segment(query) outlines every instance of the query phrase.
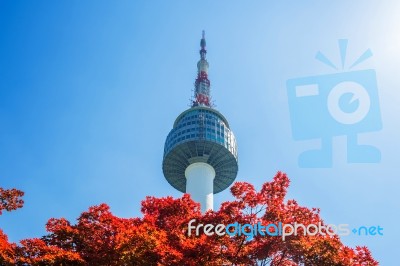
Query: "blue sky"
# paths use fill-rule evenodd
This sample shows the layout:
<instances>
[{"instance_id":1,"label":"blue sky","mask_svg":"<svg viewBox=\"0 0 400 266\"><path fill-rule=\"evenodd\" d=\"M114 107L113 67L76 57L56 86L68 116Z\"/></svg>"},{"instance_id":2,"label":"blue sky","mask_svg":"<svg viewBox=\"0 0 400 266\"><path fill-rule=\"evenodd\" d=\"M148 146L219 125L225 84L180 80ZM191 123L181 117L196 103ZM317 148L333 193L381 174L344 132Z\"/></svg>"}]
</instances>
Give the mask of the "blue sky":
<instances>
[{"instance_id":1,"label":"blue sky","mask_svg":"<svg viewBox=\"0 0 400 266\"><path fill-rule=\"evenodd\" d=\"M73 221L91 205L107 202L117 216L128 217L140 215L140 202L147 195L180 197L180 193L174 190L163 177L161 166L164 141L177 115L187 108L195 77L201 31L206 31L212 95L219 110L226 116L237 138L239 150L239 168L238 181L248 181L259 187L279 170L287 172L292 181L288 195L304 206L321 208L323 218L330 223L347 223L351 225L382 225L385 236L365 237L348 236L341 239L348 245L367 245L383 266L397 261L399 229L396 222L400 209L397 193L400 183L398 171L400 97L398 71L400 64L399 4L394 1L361 1L290 1L254 1L245 4L241 1L116 1L0 1L0 187L16 187L26 192L24 208L0 217L0 225L13 241L45 234L44 225L50 217L65 217ZM370 47L374 56L358 66L357 70L376 69L383 130L360 135L360 141L374 145L382 152L382 161L377 164L350 164L346 162L345 137L334 138L333 168L298 168L297 155L317 143L313 141L296 142L292 136L285 80L298 77L338 73L314 59L316 52L320 50L336 63L340 62L337 39L348 39L348 59L353 60ZM215 205L231 198L227 190L215 196Z\"/></svg>"}]
</instances>

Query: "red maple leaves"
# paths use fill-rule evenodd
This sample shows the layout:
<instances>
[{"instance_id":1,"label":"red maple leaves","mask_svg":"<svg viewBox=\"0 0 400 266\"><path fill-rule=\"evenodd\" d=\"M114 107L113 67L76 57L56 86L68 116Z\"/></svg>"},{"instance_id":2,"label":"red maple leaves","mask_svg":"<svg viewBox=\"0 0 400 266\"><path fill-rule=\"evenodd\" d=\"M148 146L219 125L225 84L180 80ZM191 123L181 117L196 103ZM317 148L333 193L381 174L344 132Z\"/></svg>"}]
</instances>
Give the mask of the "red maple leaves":
<instances>
[{"instance_id":1,"label":"red maple leaves","mask_svg":"<svg viewBox=\"0 0 400 266\"><path fill-rule=\"evenodd\" d=\"M323 235L307 236L301 234L288 236L284 242L281 237L257 235L249 242L244 235L216 235L208 236L204 234L188 236L188 222L195 218L197 223L208 224L228 224L237 222L242 224L271 223L301 223L305 225L323 223L319 215L319 210L299 206L295 200L284 201L290 181L285 174L278 172L272 181L264 184L258 193L251 184L240 182L234 184L231 189L235 200L223 203L219 210L201 215L199 204L193 202L187 193L177 200L170 197L163 198L147 197L142 203L143 217L126 219L114 216L106 204L90 207L88 211L81 214L75 225L64 219L50 219L46 226L48 234L40 239L30 239L22 240L19 246L9 243L5 234L0 231L0 264L5 265L178 265L378 265L366 247L349 248L342 244L338 236ZM19 198L22 194L15 197L6 196L6 202L14 206L1 205L4 210L21 207L22 203Z\"/></svg>"},{"instance_id":2,"label":"red maple leaves","mask_svg":"<svg viewBox=\"0 0 400 266\"><path fill-rule=\"evenodd\" d=\"M0 187L0 214L1 216L3 210L10 211L15 210L22 207L24 202L21 198L24 194L25 193L21 191L16 189L11 189L7 190Z\"/></svg>"},{"instance_id":3,"label":"red maple leaves","mask_svg":"<svg viewBox=\"0 0 400 266\"><path fill-rule=\"evenodd\" d=\"M0 187L0 216L3 210L10 211L15 210L22 207L24 202L21 198L24 194L23 192L16 189L12 189L6 190ZM13 262L15 262L15 251L17 246L8 242L8 238L0 228L0 265L13 265Z\"/></svg>"}]
</instances>

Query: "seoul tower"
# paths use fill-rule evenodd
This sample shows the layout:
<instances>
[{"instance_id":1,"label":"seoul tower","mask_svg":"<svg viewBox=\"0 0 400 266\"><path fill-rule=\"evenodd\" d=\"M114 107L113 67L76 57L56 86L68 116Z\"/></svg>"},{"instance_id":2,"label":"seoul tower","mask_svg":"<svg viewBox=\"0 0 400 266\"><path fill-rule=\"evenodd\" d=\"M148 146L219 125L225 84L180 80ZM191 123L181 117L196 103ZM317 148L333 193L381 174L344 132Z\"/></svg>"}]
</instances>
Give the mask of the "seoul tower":
<instances>
[{"instance_id":1,"label":"seoul tower","mask_svg":"<svg viewBox=\"0 0 400 266\"><path fill-rule=\"evenodd\" d=\"M236 140L227 120L221 113L214 109L211 101L210 90L210 82L208 78L208 71L209 65L206 59L206 45L205 34L203 30L201 42L200 43L200 59L197 64L197 76L194 86L194 96L191 102L191 107L180 114L176 119L171 130L166 139L164 148L163 165L163 173L170 185L181 192L190 194L193 200L200 203L202 212L209 210L213 210L213 195L224 190L231 185L237 176L238 168L238 157Z\"/></svg>"}]
</instances>

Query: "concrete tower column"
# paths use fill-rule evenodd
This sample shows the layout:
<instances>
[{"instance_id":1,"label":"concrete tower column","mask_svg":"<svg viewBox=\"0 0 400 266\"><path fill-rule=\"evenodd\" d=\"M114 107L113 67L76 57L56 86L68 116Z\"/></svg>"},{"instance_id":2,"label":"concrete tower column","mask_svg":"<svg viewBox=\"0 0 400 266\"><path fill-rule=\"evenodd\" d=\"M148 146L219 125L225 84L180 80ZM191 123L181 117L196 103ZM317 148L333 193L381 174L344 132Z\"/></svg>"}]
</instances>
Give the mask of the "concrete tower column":
<instances>
[{"instance_id":1,"label":"concrete tower column","mask_svg":"<svg viewBox=\"0 0 400 266\"><path fill-rule=\"evenodd\" d=\"M189 165L185 170L186 184L186 193L190 194L193 200L200 203L202 212L204 213L208 210L213 210L213 187L214 179L216 174L214 168L210 165L206 163L201 162L197 162Z\"/></svg>"}]
</instances>

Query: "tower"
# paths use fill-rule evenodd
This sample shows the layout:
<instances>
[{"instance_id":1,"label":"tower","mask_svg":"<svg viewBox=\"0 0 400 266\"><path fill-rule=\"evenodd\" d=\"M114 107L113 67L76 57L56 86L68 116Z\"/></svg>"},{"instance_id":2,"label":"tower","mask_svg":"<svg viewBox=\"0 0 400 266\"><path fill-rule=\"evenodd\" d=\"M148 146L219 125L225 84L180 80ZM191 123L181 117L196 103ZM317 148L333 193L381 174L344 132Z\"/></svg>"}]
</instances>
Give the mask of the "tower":
<instances>
[{"instance_id":1,"label":"tower","mask_svg":"<svg viewBox=\"0 0 400 266\"><path fill-rule=\"evenodd\" d=\"M233 133L230 129L228 121L221 113L214 109L211 102L210 89L210 82L208 78L208 69L209 65L206 59L206 47L205 34L203 30L201 42L200 43L200 59L197 64L197 77L195 81L194 96L190 108L180 114L176 119L171 130L166 139L164 148L163 165L163 173L168 182L176 189L184 193L190 194L193 200L200 203L203 212L213 209L213 195L222 191L232 184L237 175L238 169L238 158L236 141Z\"/></svg>"}]
</instances>

